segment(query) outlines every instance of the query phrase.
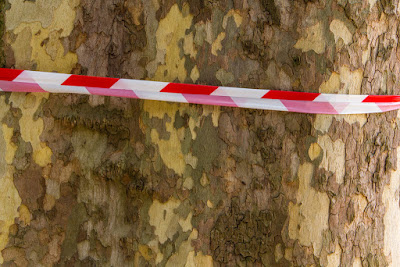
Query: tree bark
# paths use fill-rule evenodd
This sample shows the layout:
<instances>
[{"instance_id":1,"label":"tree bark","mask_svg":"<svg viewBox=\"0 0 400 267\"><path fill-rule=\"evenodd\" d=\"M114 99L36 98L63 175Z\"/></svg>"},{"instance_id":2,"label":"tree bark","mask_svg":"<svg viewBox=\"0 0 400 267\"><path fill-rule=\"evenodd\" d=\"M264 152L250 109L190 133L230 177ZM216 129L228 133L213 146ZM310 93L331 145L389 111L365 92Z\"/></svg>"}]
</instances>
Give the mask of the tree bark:
<instances>
[{"instance_id":1,"label":"tree bark","mask_svg":"<svg viewBox=\"0 0 400 267\"><path fill-rule=\"evenodd\" d=\"M399 141L397 112L366 115L315 115L135 100L97 96L3 93L0 98L0 264L7 266L142 266L146 265L189 266L400 266L400 222L398 153ZM314 92L356 94L399 94L398 1L376 1L317 0L313 1L263 0L200 1L190 0L75 0L33 1L12 0L5 2L0 27L4 41L0 64L22 69L176 82Z\"/></svg>"}]
</instances>

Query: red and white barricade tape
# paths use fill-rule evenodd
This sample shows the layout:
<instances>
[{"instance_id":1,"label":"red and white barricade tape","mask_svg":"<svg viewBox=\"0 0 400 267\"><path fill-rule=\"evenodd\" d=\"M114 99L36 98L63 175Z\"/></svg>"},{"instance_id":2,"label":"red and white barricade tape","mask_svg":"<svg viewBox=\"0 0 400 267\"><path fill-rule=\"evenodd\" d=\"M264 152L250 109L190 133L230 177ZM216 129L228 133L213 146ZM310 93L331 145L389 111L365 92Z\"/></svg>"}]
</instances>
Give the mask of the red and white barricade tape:
<instances>
[{"instance_id":1,"label":"red and white barricade tape","mask_svg":"<svg viewBox=\"0 0 400 267\"><path fill-rule=\"evenodd\" d=\"M131 98L201 104L236 107L318 114L351 114L376 113L400 109L400 96L326 94L271 90L210 86L148 81L99 77L43 72L0 68L0 90L8 92L39 92L62 93L88 94Z\"/></svg>"}]
</instances>

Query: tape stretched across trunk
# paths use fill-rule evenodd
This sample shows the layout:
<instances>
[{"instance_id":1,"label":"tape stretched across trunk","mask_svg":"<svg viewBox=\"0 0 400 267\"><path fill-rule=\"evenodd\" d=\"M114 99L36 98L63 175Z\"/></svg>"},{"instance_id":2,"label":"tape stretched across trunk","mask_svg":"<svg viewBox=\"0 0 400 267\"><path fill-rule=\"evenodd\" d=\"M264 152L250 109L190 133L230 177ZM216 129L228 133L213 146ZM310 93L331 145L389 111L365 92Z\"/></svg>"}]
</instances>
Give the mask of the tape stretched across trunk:
<instances>
[{"instance_id":1,"label":"tape stretched across trunk","mask_svg":"<svg viewBox=\"0 0 400 267\"><path fill-rule=\"evenodd\" d=\"M400 96L364 95L353 95L333 94L311 93L230 87L224 87L188 84L146 81L140 80L110 78L54 73L7 69L0 68L0 90L8 92L40 92L86 94L132 98L176 102L235 107L319 114L353 114L376 113L400 109Z\"/></svg>"}]
</instances>

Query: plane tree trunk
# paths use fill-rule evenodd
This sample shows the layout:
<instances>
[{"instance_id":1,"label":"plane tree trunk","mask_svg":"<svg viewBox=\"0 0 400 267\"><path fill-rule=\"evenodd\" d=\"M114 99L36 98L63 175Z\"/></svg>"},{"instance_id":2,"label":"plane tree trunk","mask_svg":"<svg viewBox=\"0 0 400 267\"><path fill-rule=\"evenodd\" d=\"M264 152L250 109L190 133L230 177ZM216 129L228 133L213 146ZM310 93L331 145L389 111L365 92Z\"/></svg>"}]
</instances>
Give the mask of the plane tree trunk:
<instances>
[{"instance_id":1,"label":"plane tree trunk","mask_svg":"<svg viewBox=\"0 0 400 267\"><path fill-rule=\"evenodd\" d=\"M400 266L400 227L398 151L399 141L397 112L341 116L301 114L123 99L98 96L5 93L0 95L0 263L4 266L142 266L146 265L191 266L312 266ZM398 1L290 0L230 0L212 1L178 0L68 0L42 1L2 0L0 29L2 36L0 64L14 68L92 75L228 86L348 94L399 94Z\"/></svg>"}]
</instances>

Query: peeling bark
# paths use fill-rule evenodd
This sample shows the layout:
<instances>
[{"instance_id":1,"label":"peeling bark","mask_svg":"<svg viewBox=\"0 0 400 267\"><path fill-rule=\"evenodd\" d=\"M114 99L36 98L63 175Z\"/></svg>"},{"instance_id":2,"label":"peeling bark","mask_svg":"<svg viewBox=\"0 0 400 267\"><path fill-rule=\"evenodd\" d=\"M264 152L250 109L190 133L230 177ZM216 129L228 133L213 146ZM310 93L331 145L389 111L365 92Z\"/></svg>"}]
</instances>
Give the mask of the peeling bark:
<instances>
[{"instance_id":1,"label":"peeling bark","mask_svg":"<svg viewBox=\"0 0 400 267\"><path fill-rule=\"evenodd\" d=\"M4 20L5 4L5 0L1 0L0 3L0 8L1 12L0 17L0 32L3 37L4 29ZM3 45L4 47L3 41L4 43L3 38L0 38L0 67L4 67L5 63L4 52L4 50Z\"/></svg>"},{"instance_id":2,"label":"peeling bark","mask_svg":"<svg viewBox=\"0 0 400 267\"><path fill-rule=\"evenodd\" d=\"M66 265L127 266L131 265L206 266L232 266L248 264L258 266L398 266L400 257L397 246L400 241L397 223L400 218L398 173L399 121L396 112L366 115L312 115L136 100L97 96L4 93L0 98L0 194L0 204L6 208L0 211L0 264L7 266ZM4 24L0 22L0 30L4 37L4 45L0 44L0 65L27 69L164 81L313 92L353 94L399 94L398 11L398 1L357 1L329 0L325 1L247 0L222 1L58 0L46 5L43 0L29 1L16 0L7 2Z\"/></svg>"}]
</instances>

